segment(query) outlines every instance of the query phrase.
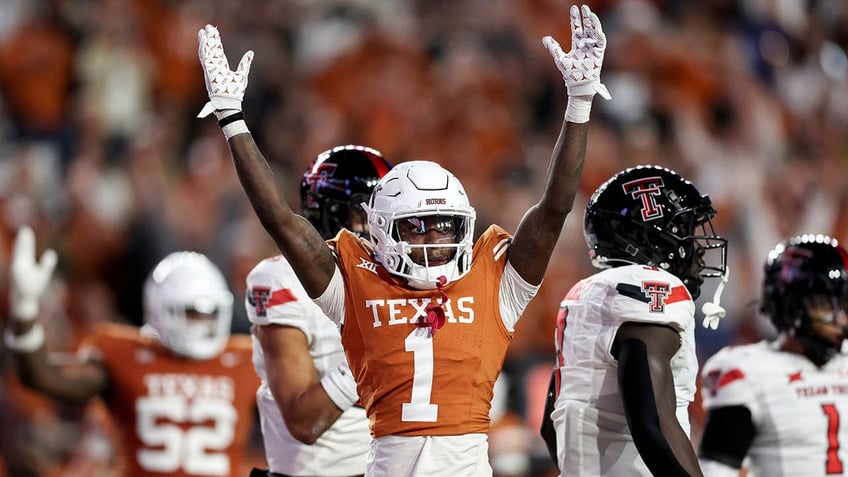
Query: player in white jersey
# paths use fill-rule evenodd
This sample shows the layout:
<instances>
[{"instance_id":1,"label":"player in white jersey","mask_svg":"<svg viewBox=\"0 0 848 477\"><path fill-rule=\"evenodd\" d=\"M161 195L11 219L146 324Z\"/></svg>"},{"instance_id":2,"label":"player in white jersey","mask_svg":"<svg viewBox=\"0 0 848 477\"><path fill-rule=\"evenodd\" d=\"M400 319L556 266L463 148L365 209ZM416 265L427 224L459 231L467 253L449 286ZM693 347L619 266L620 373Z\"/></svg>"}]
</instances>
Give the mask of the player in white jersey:
<instances>
[{"instance_id":1,"label":"player in white jersey","mask_svg":"<svg viewBox=\"0 0 848 477\"><path fill-rule=\"evenodd\" d=\"M252 325L254 366L262 382L256 394L269 470L255 470L253 475L322 476L351 476L364 474L370 439L368 423L363 407L354 405L358 400L355 383L345 360L338 328L307 295L289 263L281 256L264 259L247 276L246 310ZM391 167L378 151L366 147L349 145L334 148L319 155L303 176L301 183L302 214L329 240L342 228L365 233L365 214L359 204L368 198L375 184Z\"/></svg>"},{"instance_id":2,"label":"player in white jersey","mask_svg":"<svg viewBox=\"0 0 848 477\"><path fill-rule=\"evenodd\" d=\"M702 468L707 476L738 476L744 461L751 475L762 477L848 475L848 427L844 422L848 412L848 357L841 352L848 329L848 252L834 240L824 235L800 235L781 243L770 252L766 261L760 310L769 317L780 333L776 341L725 347L708 360L703 369L703 404L708 413L699 451Z\"/></svg>"},{"instance_id":3,"label":"player in white jersey","mask_svg":"<svg viewBox=\"0 0 848 477\"><path fill-rule=\"evenodd\" d=\"M715 234L711 221L715 211L708 196L700 194L694 185L671 170L656 166L640 166L619 172L596 190L587 206L583 228L594 266L603 270L577 283L562 300L556 328L557 363L547 406L549 420L542 432L563 476L590 476L701 475L689 435L688 406L693 399L698 368L694 341L695 299L705 278L725 276L725 240ZM706 264L708 251L713 265Z\"/></svg>"}]
</instances>

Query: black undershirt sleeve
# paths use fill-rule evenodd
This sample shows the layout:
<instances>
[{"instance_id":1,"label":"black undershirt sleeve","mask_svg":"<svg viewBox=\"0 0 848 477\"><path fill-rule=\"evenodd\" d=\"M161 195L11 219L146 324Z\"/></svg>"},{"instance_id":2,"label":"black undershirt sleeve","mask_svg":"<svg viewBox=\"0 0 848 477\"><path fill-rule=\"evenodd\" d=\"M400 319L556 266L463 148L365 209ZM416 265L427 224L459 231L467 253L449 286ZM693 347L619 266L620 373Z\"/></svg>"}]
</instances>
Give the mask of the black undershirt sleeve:
<instances>
[{"instance_id":1,"label":"black undershirt sleeve","mask_svg":"<svg viewBox=\"0 0 848 477\"><path fill-rule=\"evenodd\" d=\"M647 348L644 342L638 339L630 338L625 340L612 352L618 361L618 381L622 396L626 418L635 444L643 460L651 472L655 475L688 477L690 475L678 461L661 430L658 411L650 375Z\"/></svg>"},{"instance_id":2,"label":"black undershirt sleeve","mask_svg":"<svg viewBox=\"0 0 848 477\"><path fill-rule=\"evenodd\" d=\"M738 405L711 409L707 415L704 430L698 451L699 458L715 461L734 468L740 468L754 438L756 433L750 410L744 406Z\"/></svg>"}]
</instances>

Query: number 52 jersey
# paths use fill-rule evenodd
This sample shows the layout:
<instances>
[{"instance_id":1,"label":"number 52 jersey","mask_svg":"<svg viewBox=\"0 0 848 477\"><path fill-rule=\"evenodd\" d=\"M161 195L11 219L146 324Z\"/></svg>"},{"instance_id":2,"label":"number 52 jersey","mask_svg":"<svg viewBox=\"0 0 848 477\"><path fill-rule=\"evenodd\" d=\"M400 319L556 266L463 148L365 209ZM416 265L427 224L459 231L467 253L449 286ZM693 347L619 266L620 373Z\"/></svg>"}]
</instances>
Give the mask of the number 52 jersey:
<instances>
[{"instance_id":1,"label":"number 52 jersey","mask_svg":"<svg viewBox=\"0 0 848 477\"><path fill-rule=\"evenodd\" d=\"M108 372L109 387L104 400L120 434L122 450L128 474L134 477L169 476L176 477L221 476L225 477L241 475L244 453L254 418L255 392L260 382L253 369L250 337L244 336L231 336L225 349L219 356L206 360L197 361L175 356L156 339L131 326L107 323L97 327L83 345L82 351L101 361Z\"/></svg>"},{"instance_id":2,"label":"number 52 jersey","mask_svg":"<svg viewBox=\"0 0 848 477\"><path fill-rule=\"evenodd\" d=\"M757 476L816 476L848 474L848 452L844 449L848 444L848 358L839 354L819 369L804 356L779 350L779 342L761 342L754 344L724 348L707 360L703 370L703 405L707 410L730 406L745 406L750 410L756 433L748 453L750 473Z\"/></svg>"}]
</instances>

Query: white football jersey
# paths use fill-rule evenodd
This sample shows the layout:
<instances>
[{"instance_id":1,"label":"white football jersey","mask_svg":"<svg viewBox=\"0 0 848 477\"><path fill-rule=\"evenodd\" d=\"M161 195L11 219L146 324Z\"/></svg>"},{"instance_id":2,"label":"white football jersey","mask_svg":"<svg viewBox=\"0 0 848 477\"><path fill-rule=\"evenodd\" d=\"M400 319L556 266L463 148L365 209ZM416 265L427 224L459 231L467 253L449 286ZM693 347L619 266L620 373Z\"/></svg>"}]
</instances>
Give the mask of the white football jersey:
<instances>
[{"instance_id":1,"label":"white football jersey","mask_svg":"<svg viewBox=\"0 0 848 477\"><path fill-rule=\"evenodd\" d=\"M838 354L820 369L804 356L779 350L780 343L762 341L751 345L725 347L706 361L702 374L704 388L702 392L703 406L707 410L728 406L745 406L750 410L756 433L748 453L749 475L764 476L803 476L848 475L848 425L843 421L848 414L848 358Z\"/></svg>"},{"instance_id":2,"label":"white football jersey","mask_svg":"<svg viewBox=\"0 0 848 477\"><path fill-rule=\"evenodd\" d=\"M263 351L257 339L253 338L253 361L256 371L262 382L257 392L257 401L267 461L272 472L296 476L320 475L325 476L346 476L364 474L370 439L368 424L364 409L356 406L350 408L312 445L307 445L291 437L268 386ZM257 325L277 324L297 328L306 335L310 354L320 378L345 359L339 332L335 324L326 317L307 295L290 265L281 255L263 260L248 275L245 305L250 322Z\"/></svg>"},{"instance_id":3,"label":"white football jersey","mask_svg":"<svg viewBox=\"0 0 848 477\"><path fill-rule=\"evenodd\" d=\"M560 374L560 391L551 415L557 430L558 457L563 476L651 476L650 472L639 455L627 424L617 379L617 360L612 356L611 348L619 327L626 322L654 323L668 325L680 334L681 346L671 360L677 403L677 419L688 436L689 430L688 406L694 397L698 367L694 341L694 318L695 306L687 289L677 277L661 269L640 265L630 265L601 271L579 282L568 292L560 307L556 336Z\"/></svg>"}]
</instances>

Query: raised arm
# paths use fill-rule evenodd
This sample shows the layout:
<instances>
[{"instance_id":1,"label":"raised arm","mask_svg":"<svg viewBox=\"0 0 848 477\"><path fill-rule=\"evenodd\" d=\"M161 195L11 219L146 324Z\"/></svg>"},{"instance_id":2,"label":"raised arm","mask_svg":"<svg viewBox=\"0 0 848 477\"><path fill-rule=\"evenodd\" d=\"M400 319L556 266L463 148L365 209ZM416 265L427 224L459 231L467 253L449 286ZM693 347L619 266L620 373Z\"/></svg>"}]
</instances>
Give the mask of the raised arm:
<instances>
[{"instance_id":1,"label":"raised arm","mask_svg":"<svg viewBox=\"0 0 848 477\"><path fill-rule=\"evenodd\" d=\"M13 250L11 269L10 305L11 319L4 333L5 348L13 353L16 371L20 380L25 386L58 399L81 405L107 388L107 374L99 363L66 359L59 361L50 358L44 346L45 338L44 326L38 321L39 301L46 290L57 261L56 253L50 249L45 251L37 263L35 259L35 239L33 231L28 227L22 227L17 234Z\"/></svg>"},{"instance_id":2,"label":"raised arm","mask_svg":"<svg viewBox=\"0 0 848 477\"><path fill-rule=\"evenodd\" d=\"M316 297L324 292L335 270L335 262L331 251L317 230L305 219L294 212L278 191L273 172L254 141L245 123L241 105L253 56L252 50L245 53L236 70L232 71L226 58L217 28L210 24L198 32L200 61L203 69L210 100L198 116L205 117L211 113L215 114L227 140L239 180L259 220L293 268L310 297Z\"/></svg>"},{"instance_id":3,"label":"raised arm","mask_svg":"<svg viewBox=\"0 0 848 477\"><path fill-rule=\"evenodd\" d=\"M583 169L586 150L589 116L594 95L598 93L607 100L611 97L600 80L600 74L606 42L598 17L585 5L580 8L571 6L570 17L572 37L572 49L566 54L559 45L552 37L543 37L543 43L553 58L564 79L568 92L569 99L561 130L553 151L546 177L543 193L539 201L530 208L520 222L509 250L509 261L519 274L532 285L541 282L565 220L572 208Z\"/></svg>"},{"instance_id":4,"label":"raised arm","mask_svg":"<svg viewBox=\"0 0 848 477\"><path fill-rule=\"evenodd\" d=\"M654 475L679 476L702 476L695 452L690 440L676 418L676 397L670 360L680 346L680 335L667 325L654 325L629 322L620 327L613 342L612 354L618 361L618 381L625 413L634 442L644 462Z\"/></svg>"}]
</instances>

